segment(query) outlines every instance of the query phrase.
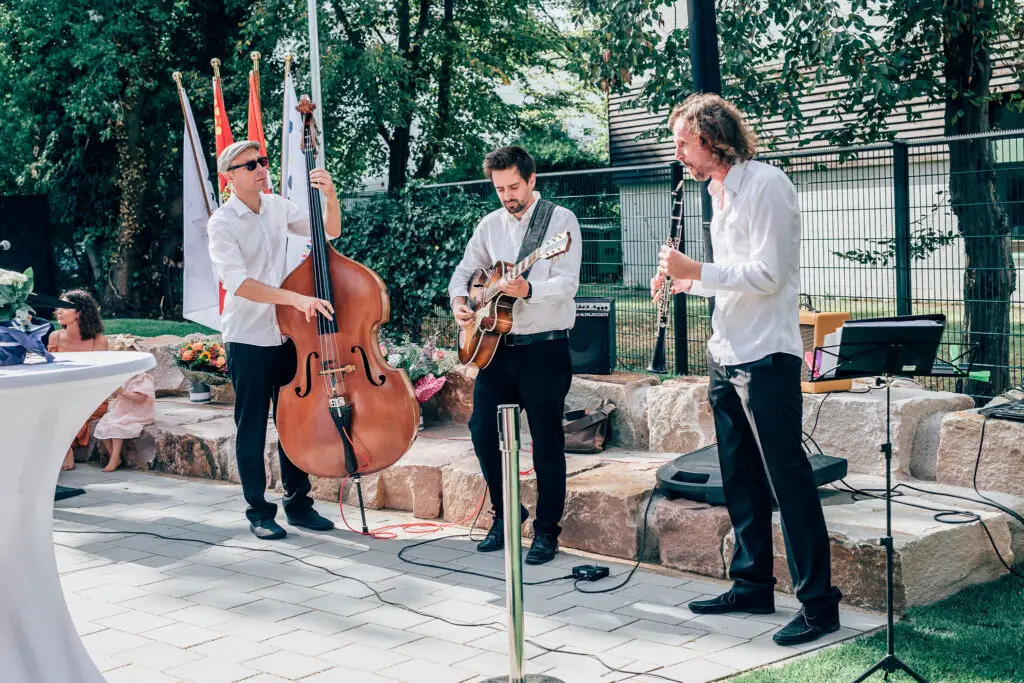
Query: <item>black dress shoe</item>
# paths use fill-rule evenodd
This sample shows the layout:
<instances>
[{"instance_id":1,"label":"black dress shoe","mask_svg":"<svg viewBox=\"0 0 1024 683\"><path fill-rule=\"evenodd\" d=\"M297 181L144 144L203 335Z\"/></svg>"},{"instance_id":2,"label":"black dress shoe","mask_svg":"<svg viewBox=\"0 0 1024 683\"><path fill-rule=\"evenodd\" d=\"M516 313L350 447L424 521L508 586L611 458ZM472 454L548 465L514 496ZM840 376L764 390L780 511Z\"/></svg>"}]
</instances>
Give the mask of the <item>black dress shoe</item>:
<instances>
[{"instance_id":1,"label":"black dress shoe","mask_svg":"<svg viewBox=\"0 0 1024 683\"><path fill-rule=\"evenodd\" d=\"M286 514L287 520L289 524L310 529L316 531L327 531L335 528L334 522L324 517L312 508L307 508L303 512L293 515Z\"/></svg>"},{"instance_id":2,"label":"black dress shoe","mask_svg":"<svg viewBox=\"0 0 1024 683\"><path fill-rule=\"evenodd\" d=\"M773 640L779 645L790 646L811 642L829 633L837 631L840 627L838 608L812 612L805 608L801 608L794 618L782 629L773 636Z\"/></svg>"},{"instance_id":3,"label":"black dress shoe","mask_svg":"<svg viewBox=\"0 0 1024 683\"><path fill-rule=\"evenodd\" d=\"M558 546L557 537L552 534L537 534L533 542L525 560L526 564L535 565L543 564L552 560L555 556L558 550Z\"/></svg>"},{"instance_id":4,"label":"black dress shoe","mask_svg":"<svg viewBox=\"0 0 1024 683\"><path fill-rule=\"evenodd\" d=\"M250 523L250 531L258 538L262 540L275 540L284 538L288 533L273 519Z\"/></svg>"},{"instance_id":5,"label":"black dress shoe","mask_svg":"<svg viewBox=\"0 0 1024 683\"><path fill-rule=\"evenodd\" d=\"M753 596L740 594L731 590L712 599L689 602L688 608L696 614L723 614L735 612L745 612L753 614L769 614L774 613L774 596L771 592L764 596Z\"/></svg>"},{"instance_id":6,"label":"black dress shoe","mask_svg":"<svg viewBox=\"0 0 1024 683\"><path fill-rule=\"evenodd\" d=\"M492 552L504 549L504 526L503 519L496 519L492 521L492 526L483 540L477 546L477 552Z\"/></svg>"}]
</instances>

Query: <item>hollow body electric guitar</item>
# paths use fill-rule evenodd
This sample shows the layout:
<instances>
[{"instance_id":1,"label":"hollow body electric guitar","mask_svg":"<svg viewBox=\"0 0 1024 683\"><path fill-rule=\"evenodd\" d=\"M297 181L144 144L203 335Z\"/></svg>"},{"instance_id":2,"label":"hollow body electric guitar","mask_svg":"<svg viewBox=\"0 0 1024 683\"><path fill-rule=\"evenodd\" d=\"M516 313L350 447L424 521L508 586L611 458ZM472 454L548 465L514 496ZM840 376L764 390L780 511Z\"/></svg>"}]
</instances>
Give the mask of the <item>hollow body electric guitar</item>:
<instances>
[{"instance_id":1,"label":"hollow body electric guitar","mask_svg":"<svg viewBox=\"0 0 1024 683\"><path fill-rule=\"evenodd\" d=\"M540 260L556 258L570 250L571 235L566 231L552 237L514 266L506 262L497 262L489 269L477 269L470 278L467 306L474 311L474 318L470 326L459 331L458 346L459 359L461 363L483 369L490 363L503 335L507 334L513 327L513 310L516 298L502 293L498 286L503 282L514 280Z\"/></svg>"}]
</instances>

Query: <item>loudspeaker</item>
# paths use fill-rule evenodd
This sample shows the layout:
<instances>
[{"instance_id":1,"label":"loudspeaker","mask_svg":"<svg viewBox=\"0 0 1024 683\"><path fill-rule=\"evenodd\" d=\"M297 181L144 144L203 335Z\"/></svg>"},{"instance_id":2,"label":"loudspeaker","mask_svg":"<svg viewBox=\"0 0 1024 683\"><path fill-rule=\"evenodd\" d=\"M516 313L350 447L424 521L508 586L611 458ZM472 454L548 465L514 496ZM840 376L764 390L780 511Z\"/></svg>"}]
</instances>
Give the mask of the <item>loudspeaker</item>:
<instances>
[{"instance_id":1,"label":"loudspeaker","mask_svg":"<svg viewBox=\"0 0 1024 683\"><path fill-rule=\"evenodd\" d=\"M719 463L717 443L680 456L660 467L657 472L657 486L668 498L684 498L706 503L710 505L725 505L725 500ZM813 454L808 456L813 472L814 482L816 487L844 478L847 474L847 460L840 458L819 454Z\"/></svg>"},{"instance_id":2,"label":"loudspeaker","mask_svg":"<svg viewBox=\"0 0 1024 683\"><path fill-rule=\"evenodd\" d=\"M48 206L45 196L41 195L0 196L0 241L9 241L10 249L0 251L0 268L21 272L30 266L33 270L34 282L33 290L38 293L57 296L55 276L56 271L53 247L49 238ZM53 308L34 307L38 316L49 319Z\"/></svg>"},{"instance_id":3,"label":"loudspeaker","mask_svg":"<svg viewBox=\"0 0 1024 683\"><path fill-rule=\"evenodd\" d=\"M814 349L823 346L825 336L833 332L841 326L845 321L850 320L851 316L848 312L830 312L826 313L801 310L799 314L799 321L804 357L801 386L802 392L814 394L838 391L849 391L852 386L852 379L811 382L811 369L808 361L812 356Z\"/></svg>"},{"instance_id":4,"label":"loudspeaker","mask_svg":"<svg viewBox=\"0 0 1024 683\"><path fill-rule=\"evenodd\" d=\"M614 299L601 297L576 297L576 318L574 326L569 332L570 351L573 369L575 374L611 374L616 365L615 306Z\"/></svg>"}]
</instances>

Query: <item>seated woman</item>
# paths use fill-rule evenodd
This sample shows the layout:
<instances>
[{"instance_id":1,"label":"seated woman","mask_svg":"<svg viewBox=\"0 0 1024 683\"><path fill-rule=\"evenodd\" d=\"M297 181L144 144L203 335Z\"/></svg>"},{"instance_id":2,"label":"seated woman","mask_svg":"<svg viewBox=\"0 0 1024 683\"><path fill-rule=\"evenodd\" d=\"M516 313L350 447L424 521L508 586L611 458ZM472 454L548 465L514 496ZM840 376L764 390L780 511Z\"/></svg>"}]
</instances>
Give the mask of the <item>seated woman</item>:
<instances>
[{"instance_id":1,"label":"seated woman","mask_svg":"<svg viewBox=\"0 0 1024 683\"><path fill-rule=\"evenodd\" d=\"M102 333L104 328L99 313L99 306L93 297L85 290L72 290L62 294L61 299L74 305L74 309L56 308L56 320L61 329L55 331L49 336L48 349L51 353L58 352L108 351L108 341ZM90 443L91 423L107 412L107 403L105 400L93 413L79 431L74 441L68 449L61 470L72 470L75 466L73 449L75 445L86 446Z\"/></svg>"},{"instance_id":2,"label":"seated woman","mask_svg":"<svg viewBox=\"0 0 1024 683\"><path fill-rule=\"evenodd\" d=\"M143 372L128 379L115 393L109 401L109 409L99 420L94 429L94 437L101 442L110 459L103 471L112 473L120 466L122 449L126 439L133 439L141 435L143 427L154 422L155 396L155 386L153 378L149 373ZM113 344L113 351L143 351L136 340L129 335L118 335Z\"/></svg>"}]
</instances>

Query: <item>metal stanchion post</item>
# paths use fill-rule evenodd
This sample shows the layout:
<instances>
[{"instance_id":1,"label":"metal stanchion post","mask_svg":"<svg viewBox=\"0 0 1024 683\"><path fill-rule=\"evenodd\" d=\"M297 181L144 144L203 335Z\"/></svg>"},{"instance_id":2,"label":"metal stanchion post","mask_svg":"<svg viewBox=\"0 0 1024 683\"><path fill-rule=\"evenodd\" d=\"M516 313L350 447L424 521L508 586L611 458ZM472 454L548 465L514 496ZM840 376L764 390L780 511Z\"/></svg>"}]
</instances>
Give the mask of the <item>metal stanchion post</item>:
<instances>
[{"instance_id":1,"label":"metal stanchion post","mask_svg":"<svg viewBox=\"0 0 1024 683\"><path fill-rule=\"evenodd\" d=\"M559 679L545 675L523 674L524 647L522 571L522 551L521 536L519 444L520 428L519 405L507 404L498 407L497 416L500 448L502 452L504 522L506 598L508 625L510 667L509 675L490 678L485 683L561 683Z\"/></svg>"}]
</instances>

